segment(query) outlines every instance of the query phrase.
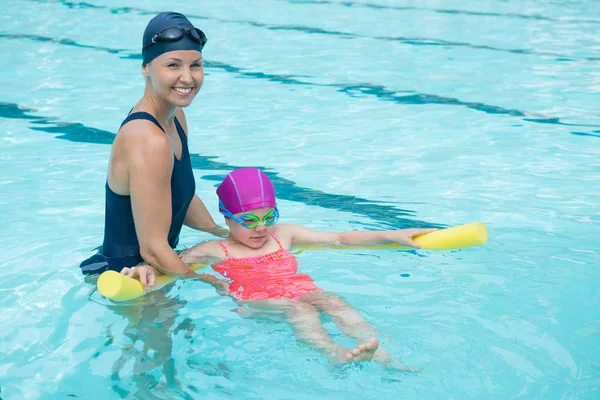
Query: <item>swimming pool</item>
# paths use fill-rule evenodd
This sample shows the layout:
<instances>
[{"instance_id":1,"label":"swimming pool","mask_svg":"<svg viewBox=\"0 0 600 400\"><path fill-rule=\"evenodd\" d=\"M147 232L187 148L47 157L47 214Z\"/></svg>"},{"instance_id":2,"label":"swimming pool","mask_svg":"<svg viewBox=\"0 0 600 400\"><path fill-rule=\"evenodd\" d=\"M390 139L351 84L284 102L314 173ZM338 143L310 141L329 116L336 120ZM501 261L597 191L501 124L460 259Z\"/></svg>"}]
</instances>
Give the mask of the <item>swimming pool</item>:
<instances>
[{"instance_id":1,"label":"swimming pool","mask_svg":"<svg viewBox=\"0 0 600 400\"><path fill-rule=\"evenodd\" d=\"M321 287L344 296L382 332L382 343L409 364L423 366L423 372L405 376L369 363L332 369L319 354L296 343L288 326L277 321L244 320L231 311L235 304L199 282L177 282L170 290L146 296L144 305L112 306L92 292L76 267L102 240L105 174L110 146L116 128L142 92L140 36L149 18L165 6L158 1L85 1L6 1L0 31L1 188L0 317L0 397L4 399L174 399L219 398L272 399L337 398L502 399L594 399L600 397L600 288L599 255L600 193L599 42L600 8L597 2L507 1L336 1L192 2L177 7L210 38L204 52L207 77L202 91L187 112L197 193L217 216L215 185L228 171L241 166L260 166L274 177L283 221L331 230L450 226L481 219L489 228L488 245L457 252L406 252L363 250L301 252L299 264ZM181 245L191 245L209 236L185 229Z\"/></svg>"}]
</instances>

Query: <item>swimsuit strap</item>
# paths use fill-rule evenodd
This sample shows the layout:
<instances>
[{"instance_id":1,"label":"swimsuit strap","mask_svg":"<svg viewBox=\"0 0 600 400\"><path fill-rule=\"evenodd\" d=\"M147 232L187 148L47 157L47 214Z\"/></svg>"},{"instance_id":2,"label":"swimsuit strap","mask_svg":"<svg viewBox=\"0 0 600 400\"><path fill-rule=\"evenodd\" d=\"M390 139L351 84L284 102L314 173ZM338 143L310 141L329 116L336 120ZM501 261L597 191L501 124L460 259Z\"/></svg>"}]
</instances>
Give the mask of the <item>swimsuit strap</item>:
<instances>
[{"instance_id":1,"label":"swimsuit strap","mask_svg":"<svg viewBox=\"0 0 600 400\"><path fill-rule=\"evenodd\" d=\"M177 131L183 146L183 144L187 144L187 137L184 130L182 126L178 120L176 116L174 119L174 120Z\"/></svg>"},{"instance_id":2,"label":"swimsuit strap","mask_svg":"<svg viewBox=\"0 0 600 400\"><path fill-rule=\"evenodd\" d=\"M219 242L219 243L223 250L227 259L230 258L228 251L224 243L225 242Z\"/></svg>"},{"instance_id":3,"label":"swimsuit strap","mask_svg":"<svg viewBox=\"0 0 600 400\"><path fill-rule=\"evenodd\" d=\"M147 120L153 123L159 127L164 133L166 133L162 126L160 124L156 119L155 117L150 114L146 112L134 112L136 113L129 114L126 119L122 122L121 127L130 121L139 119L146 120Z\"/></svg>"},{"instance_id":4,"label":"swimsuit strap","mask_svg":"<svg viewBox=\"0 0 600 400\"><path fill-rule=\"evenodd\" d=\"M283 250L284 249L277 237L272 233L270 233L271 237L278 243L280 250Z\"/></svg>"}]
</instances>

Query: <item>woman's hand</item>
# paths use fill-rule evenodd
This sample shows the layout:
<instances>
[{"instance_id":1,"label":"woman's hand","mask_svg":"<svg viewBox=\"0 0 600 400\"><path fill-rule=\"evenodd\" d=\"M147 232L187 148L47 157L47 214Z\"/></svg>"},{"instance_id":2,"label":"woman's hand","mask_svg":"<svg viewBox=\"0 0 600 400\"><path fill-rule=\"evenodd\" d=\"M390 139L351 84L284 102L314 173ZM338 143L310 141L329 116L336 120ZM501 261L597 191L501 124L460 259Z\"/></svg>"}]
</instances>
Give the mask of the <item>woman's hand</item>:
<instances>
[{"instance_id":1,"label":"woman's hand","mask_svg":"<svg viewBox=\"0 0 600 400\"><path fill-rule=\"evenodd\" d=\"M124 275L128 276L132 278L138 278L146 290L148 290L155 286L157 272L152 266L148 265L139 265L141 266L130 267L126 267L122 269L120 273Z\"/></svg>"},{"instance_id":2,"label":"woman's hand","mask_svg":"<svg viewBox=\"0 0 600 400\"><path fill-rule=\"evenodd\" d=\"M435 228L426 228L428 229L420 228L412 228L408 229L389 231L387 236L388 240L417 249L421 249L420 245L412 240L415 237L427 233L432 232L438 230Z\"/></svg>"},{"instance_id":3,"label":"woman's hand","mask_svg":"<svg viewBox=\"0 0 600 400\"><path fill-rule=\"evenodd\" d=\"M210 232L214 235L223 238L225 238L229 236L230 232L229 230L219 225L216 225L214 229Z\"/></svg>"}]
</instances>

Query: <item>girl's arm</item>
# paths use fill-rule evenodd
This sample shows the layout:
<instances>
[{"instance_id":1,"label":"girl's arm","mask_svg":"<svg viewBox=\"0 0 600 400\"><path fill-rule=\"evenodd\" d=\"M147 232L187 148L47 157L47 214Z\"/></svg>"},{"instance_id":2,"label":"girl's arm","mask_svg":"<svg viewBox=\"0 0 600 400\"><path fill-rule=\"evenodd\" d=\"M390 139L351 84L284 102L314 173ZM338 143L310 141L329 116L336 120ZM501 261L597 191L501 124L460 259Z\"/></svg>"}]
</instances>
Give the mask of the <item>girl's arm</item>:
<instances>
[{"instance_id":1,"label":"girl's arm","mask_svg":"<svg viewBox=\"0 0 600 400\"><path fill-rule=\"evenodd\" d=\"M140 265L132 267L126 267L121 270L121 274L134 278L138 278L144 287L147 289L154 287L156 280L156 276L161 275L161 273L151 266L152 265ZM194 278L212 285L220 292L224 294L228 293L229 282L225 280L217 278L214 275L201 273L202 274L195 274Z\"/></svg>"},{"instance_id":2,"label":"girl's arm","mask_svg":"<svg viewBox=\"0 0 600 400\"><path fill-rule=\"evenodd\" d=\"M223 261L224 257L223 251L219 244L219 241L215 240L202 242L190 248L184 250L179 253L180 258L187 264L192 264L196 263L201 264L215 264Z\"/></svg>"},{"instance_id":3,"label":"girl's arm","mask_svg":"<svg viewBox=\"0 0 600 400\"><path fill-rule=\"evenodd\" d=\"M183 250L179 255L186 264L200 263L201 264L216 264L222 262L224 259L224 254L218 240L212 240L197 244L191 248ZM229 290L229 281L217 278L216 276L209 274L198 274L198 279L208 283L214 286L220 294L227 294Z\"/></svg>"},{"instance_id":4,"label":"girl's arm","mask_svg":"<svg viewBox=\"0 0 600 400\"><path fill-rule=\"evenodd\" d=\"M422 248L419 244L413 242L412 238L419 235L437 230L434 228L430 229L414 228L398 230L378 231L363 231L329 232L316 231L297 225L282 225L279 227L286 232L289 232L292 244L297 244L301 243L310 244L339 245L361 245L376 244L397 243L415 248Z\"/></svg>"},{"instance_id":5,"label":"girl's arm","mask_svg":"<svg viewBox=\"0 0 600 400\"><path fill-rule=\"evenodd\" d=\"M222 261L222 258L218 252L218 242L214 241L210 241L201 243L191 248L184 250L179 253L179 257L186 265L195 263L210 264ZM150 288L154 286L156 277L161 274L157 269L150 265L140 265L135 267L125 268L120 272L135 279L137 276L145 288ZM211 274L197 273L192 277L210 284L219 290L219 292L227 293L229 282L218 278Z\"/></svg>"}]
</instances>

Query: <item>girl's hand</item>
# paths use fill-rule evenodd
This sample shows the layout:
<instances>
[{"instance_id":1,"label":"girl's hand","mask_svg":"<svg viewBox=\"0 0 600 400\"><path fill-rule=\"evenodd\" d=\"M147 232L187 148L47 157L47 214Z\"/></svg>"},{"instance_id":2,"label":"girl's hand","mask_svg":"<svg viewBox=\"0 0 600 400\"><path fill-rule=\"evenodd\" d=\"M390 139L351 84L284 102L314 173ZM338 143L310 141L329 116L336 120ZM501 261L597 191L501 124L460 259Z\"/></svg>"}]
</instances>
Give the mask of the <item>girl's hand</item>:
<instances>
[{"instance_id":1,"label":"girl's hand","mask_svg":"<svg viewBox=\"0 0 600 400\"><path fill-rule=\"evenodd\" d=\"M427 233L432 232L438 230L435 228L426 228L428 229L420 228L410 228L401 230L389 231L388 239L397 243L408 246L413 248L420 249L421 247L420 245L412 240L415 237Z\"/></svg>"},{"instance_id":2,"label":"girl's hand","mask_svg":"<svg viewBox=\"0 0 600 400\"><path fill-rule=\"evenodd\" d=\"M228 281L222 280L218 280L214 285L217 290L217 293L224 296L229 294L229 288L230 284Z\"/></svg>"},{"instance_id":3,"label":"girl's hand","mask_svg":"<svg viewBox=\"0 0 600 400\"><path fill-rule=\"evenodd\" d=\"M157 272L152 266L148 265L142 265L134 267L126 267L122 269L120 273L124 275L128 276L132 278L138 278L146 290L148 290L155 286Z\"/></svg>"},{"instance_id":4,"label":"girl's hand","mask_svg":"<svg viewBox=\"0 0 600 400\"><path fill-rule=\"evenodd\" d=\"M218 278L211 274L202 273L200 274L195 274L195 278L207 283L211 284L213 286L217 289L217 293L221 295L227 295L229 292L229 282L225 280Z\"/></svg>"}]
</instances>

